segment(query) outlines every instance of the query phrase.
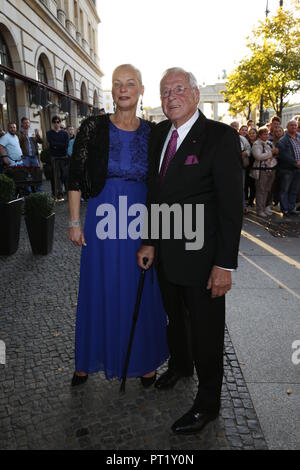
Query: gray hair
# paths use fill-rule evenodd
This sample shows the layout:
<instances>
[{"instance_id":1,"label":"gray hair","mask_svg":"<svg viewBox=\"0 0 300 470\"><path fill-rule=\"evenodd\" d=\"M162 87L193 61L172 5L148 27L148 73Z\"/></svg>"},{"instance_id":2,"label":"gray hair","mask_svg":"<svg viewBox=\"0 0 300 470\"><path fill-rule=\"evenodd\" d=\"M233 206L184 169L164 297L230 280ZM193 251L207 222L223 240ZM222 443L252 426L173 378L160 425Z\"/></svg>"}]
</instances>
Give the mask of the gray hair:
<instances>
[{"instance_id":1,"label":"gray hair","mask_svg":"<svg viewBox=\"0 0 300 470\"><path fill-rule=\"evenodd\" d=\"M190 72L188 72L182 68L178 67L168 68L163 74L160 83L160 90L161 92L161 88L162 82L167 75L175 73L180 73L184 74L187 78L192 89L198 89L198 85L196 77Z\"/></svg>"},{"instance_id":2,"label":"gray hair","mask_svg":"<svg viewBox=\"0 0 300 470\"><path fill-rule=\"evenodd\" d=\"M139 69L138 69L134 66L131 64L122 64L118 66L114 69L112 76L113 76L116 71L121 68L126 68L124 67L130 68L134 70L137 76L137 78L141 86L143 86L142 77L142 75Z\"/></svg>"},{"instance_id":3,"label":"gray hair","mask_svg":"<svg viewBox=\"0 0 300 470\"><path fill-rule=\"evenodd\" d=\"M294 119L292 119L288 121L286 125L287 128L291 123L296 123L298 125L297 121Z\"/></svg>"}]
</instances>

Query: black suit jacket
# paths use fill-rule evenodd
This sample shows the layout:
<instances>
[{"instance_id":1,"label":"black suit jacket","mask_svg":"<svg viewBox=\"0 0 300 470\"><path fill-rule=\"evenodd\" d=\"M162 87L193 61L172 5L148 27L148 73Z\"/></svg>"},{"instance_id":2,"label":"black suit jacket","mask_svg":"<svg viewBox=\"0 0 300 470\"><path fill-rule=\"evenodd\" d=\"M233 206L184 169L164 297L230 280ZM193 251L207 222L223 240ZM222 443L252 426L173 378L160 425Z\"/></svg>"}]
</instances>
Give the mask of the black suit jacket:
<instances>
[{"instance_id":1,"label":"black suit jacket","mask_svg":"<svg viewBox=\"0 0 300 470\"><path fill-rule=\"evenodd\" d=\"M186 239L173 239L145 240L144 244L156 245L157 263L161 263L165 274L170 282L181 285L199 285L206 288L208 278L213 265L228 268L236 268L242 220L242 163L239 137L236 131L227 125L207 119L199 110L199 117L180 146L169 166L162 187L159 186L159 164L164 143L171 126L171 121L164 121L155 126L151 133L149 149L148 214L152 204L161 204L165 203L169 205L176 203L181 205L188 204L192 205L194 218L196 204L204 204L204 244L202 248L196 251L186 250ZM196 155L199 163L190 165L185 164L188 155Z\"/></svg>"}]
</instances>

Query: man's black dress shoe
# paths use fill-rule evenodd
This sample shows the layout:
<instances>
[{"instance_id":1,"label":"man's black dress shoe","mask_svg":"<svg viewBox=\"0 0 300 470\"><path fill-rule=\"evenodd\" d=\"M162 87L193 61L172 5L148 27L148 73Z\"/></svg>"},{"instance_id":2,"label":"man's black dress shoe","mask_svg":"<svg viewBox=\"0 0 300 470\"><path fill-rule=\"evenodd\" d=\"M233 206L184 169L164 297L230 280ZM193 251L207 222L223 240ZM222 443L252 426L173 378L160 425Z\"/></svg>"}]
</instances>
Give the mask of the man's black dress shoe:
<instances>
[{"instance_id":1,"label":"man's black dress shoe","mask_svg":"<svg viewBox=\"0 0 300 470\"><path fill-rule=\"evenodd\" d=\"M141 383L145 389L151 386L156 380L156 373L151 377L144 377L142 376L140 377Z\"/></svg>"},{"instance_id":2,"label":"man's black dress shoe","mask_svg":"<svg viewBox=\"0 0 300 470\"><path fill-rule=\"evenodd\" d=\"M184 375L172 370L169 369L161 375L158 379L155 384L155 387L160 390L165 390L174 387L178 380L184 376Z\"/></svg>"},{"instance_id":3,"label":"man's black dress shoe","mask_svg":"<svg viewBox=\"0 0 300 470\"><path fill-rule=\"evenodd\" d=\"M179 434L192 434L200 432L209 422L217 418L219 412L199 412L191 410L188 412L173 424L171 428L174 433Z\"/></svg>"},{"instance_id":4,"label":"man's black dress shoe","mask_svg":"<svg viewBox=\"0 0 300 470\"><path fill-rule=\"evenodd\" d=\"M71 383L72 388L74 386L80 385L86 382L88 378L88 374L84 376L80 376L75 373L74 374Z\"/></svg>"}]
</instances>

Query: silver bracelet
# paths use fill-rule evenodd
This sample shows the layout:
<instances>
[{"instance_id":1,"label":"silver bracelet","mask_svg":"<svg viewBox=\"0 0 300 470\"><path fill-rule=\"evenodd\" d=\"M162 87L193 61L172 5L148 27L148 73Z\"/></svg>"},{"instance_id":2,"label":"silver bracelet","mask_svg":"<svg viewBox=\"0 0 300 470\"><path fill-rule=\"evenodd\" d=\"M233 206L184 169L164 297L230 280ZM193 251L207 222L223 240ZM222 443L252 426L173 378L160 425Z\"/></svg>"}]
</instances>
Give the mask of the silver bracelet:
<instances>
[{"instance_id":1,"label":"silver bracelet","mask_svg":"<svg viewBox=\"0 0 300 470\"><path fill-rule=\"evenodd\" d=\"M81 225L81 224L80 220L75 220L77 221L69 221L68 223L68 227L71 228L76 227L80 227Z\"/></svg>"}]
</instances>

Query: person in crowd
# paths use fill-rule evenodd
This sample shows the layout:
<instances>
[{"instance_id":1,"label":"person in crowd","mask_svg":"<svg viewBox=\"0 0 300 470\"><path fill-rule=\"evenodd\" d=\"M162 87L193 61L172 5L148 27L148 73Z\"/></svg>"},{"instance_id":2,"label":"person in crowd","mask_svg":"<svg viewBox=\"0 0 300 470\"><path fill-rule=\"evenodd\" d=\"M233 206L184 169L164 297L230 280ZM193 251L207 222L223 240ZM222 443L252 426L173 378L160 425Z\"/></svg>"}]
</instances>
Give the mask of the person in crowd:
<instances>
[{"instance_id":1,"label":"person in crowd","mask_svg":"<svg viewBox=\"0 0 300 470\"><path fill-rule=\"evenodd\" d=\"M61 128L61 120L59 116L53 116L52 120L53 128L47 131L46 135L50 150L50 154L53 176L51 180L52 191L52 195L60 201L64 201L64 188L66 192L68 188L68 179L69 163L67 155L69 140L69 136L67 132Z\"/></svg>"},{"instance_id":2,"label":"person in crowd","mask_svg":"<svg viewBox=\"0 0 300 470\"><path fill-rule=\"evenodd\" d=\"M38 144L43 144L42 138L40 136L38 129L35 129L33 136L30 136L30 120L26 117L22 117L21 122L21 126L19 134L19 140L23 155L24 166L29 167L40 167ZM28 191L30 192L33 190L39 192L42 190L41 185L37 185L36 188L28 186Z\"/></svg>"},{"instance_id":3,"label":"person in crowd","mask_svg":"<svg viewBox=\"0 0 300 470\"><path fill-rule=\"evenodd\" d=\"M295 208L298 194L300 189L300 134L297 130L298 125L295 120L292 120L287 123L287 133L276 143L279 151L278 155L280 187L280 204L281 210L284 216L289 216L298 215L298 214Z\"/></svg>"},{"instance_id":4,"label":"person in crowd","mask_svg":"<svg viewBox=\"0 0 300 470\"><path fill-rule=\"evenodd\" d=\"M70 163L69 200L70 217L69 226L69 239L76 245L82 247L79 291L76 326L75 371L72 381L73 386L86 382L89 373L104 371L107 379L122 377L130 334L132 320L140 274L136 261L136 253L141 243L140 235L129 235L127 224L127 208L119 206L121 198L125 198L128 211L135 205L146 204L148 163L148 143L152 124L135 116L139 98L144 92L141 73L133 65L125 64L117 67L112 76L112 94L116 113L89 117L82 123L76 138ZM139 314L133 341L127 377L140 377L143 386L150 387L156 380L156 370L169 356L166 339L166 318L155 273L146 273ZM110 236L100 228L105 226L99 216L107 205L112 205L117 221L118 234ZM82 229L80 221L80 205L81 193L88 201L84 229Z\"/></svg>"},{"instance_id":5,"label":"person in crowd","mask_svg":"<svg viewBox=\"0 0 300 470\"><path fill-rule=\"evenodd\" d=\"M276 148L271 149L267 142L269 134L267 126L264 126L258 129L258 139L253 144L252 149L252 153L255 160L253 167L258 174L258 178L256 180L256 212L259 217L266 218L272 215L272 207L267 205L268 199L268 194L271 190L275 177L275 168L277 164L276 154L278 153Z\"/></svg>"},{"instance_id":6,"label":"person in crowd","mask_svg":"<svg viewBox=\"0 0 300 470\"><path fill-rule=\"evenodd\" d=\"M242 137L247 138L248 134L248 126L246 125L242 125L241 127L240 125L239 132L239 133Z\"/></svg>"},{"instance_id":7,"label":"person in crowd","mask_svg":"<svg viewBox=\"0 0 300 470\"><path fill-rule=\"evenodd\" d=\"M248 131L253 128L255 128L255 126L254 121L250 119L250 120L247 121L247 125Z\"/></svg>"},{"instance_id":8,"label":"person in crowd","mask_svg":"<svg viewBox=\"0 0 300 470\"><path fill-rule=\"evenodd\" d=\"M15 123L8 123L8 132L3 135L0 139L0 155L2 158L4 168L8 167L24 166L23 158L22 149L21 150L19 139L17 135L17 127Z\"/></svg>"},{"instance_id":9,"label":"person in crowd","mask_svg":"<svg viewBox=\"0 0 300 470\"><path fill-rule=\"evenodd\" d=\"M148 207L148 213L153 204L164 204L170 208L177 204L185 211L185 204L190 206L190 217L186 217L193 228L197 223L196 211L204 204L204 245L195 239L196 246L186 246L187 238L176 236L176 221L171 220L170 233L175 236L156 240L145 238L137 255L139 266L143 265L143 257L148 258L147 269L152 265L155 256L163 300L168 316L168 341L170 356L167 371L160 376L155 385L160 391L172 388L182 376L191 376L195 365L198 377L198 391L191 409L171 427L175 434L186 434L199 432L219 414L223 369L223 356L225 313L225 295L231 287L231 271L237 267L237 259L242 219L242 172L240 142L237 133L226 125L206 118L197 107L199 100L199 88L195 76L181 68L171 68L164 73L160 85L162 108L168 119L157 124L151 135ZM164 227L166 221L163 217L160 229Z\"/></svg>"},{"instance_id":10,"label":"person in crowd","mask_svg":"<svg viewBox=\"0 0 300 470\"><path fill-rule=\"evenodd\" d=\"M251 148L251 152L249 158L249 165L246 169L245 182L245 199L247 203L248 201L248 207L253 207L254 205L255 193L255 182L253 178L251 178L250 173L251 170L254 162L254 158L252 152L252 148L253 144L257 139L257 130L253 127L249 128L248 135L247 139L249 143Z\"/></svg>"},{"instance_id":11,"label":"person in crowd","mask_svg":"<svg viewBox=\"0 0 300 470\"><path fill-rule=\"evenodd\" d=\"M69 136L69 141L67 153L68 157L70 158L72 155L73 148L75 140L75 131L73 126L69 125L68 125L66 129L67 132Z\"/></svg>"},{"instance_id":12,"label":"person in crowd","mask_svg":"<svg viewBox=\"0 0 300 470\"><path fill-rule=\"evenodd\" d=\"M274 171L275 172L275 176L273 184L271 190L268 195L267 202L267 207L272 207L272 205L277 206L280 200L280 188L279 173L279 169L278 165L277 165ZM279 140L284 134L284 130L282 126L275 126L273 133L273 139L267 141L268 145L273 149L277 149L275 152L277 152L275 156L278 156L278 154L277 144Z\"/></svg>"},{"instance_id":13,"label":"person in crowd","mask_svg":"<svg viewBox=\"0 0 300 470\"><path fill-rule=\"evenodd\" d=\"M250 161L249 160L251 152L251 148L249 143L246 137L248 134L248 127L244 125L243 125L238 128L236 124L239 124L235 121L231 123L231 127L232 127L237 130L239 134L241 150L242 162L243 170L242 174L243 188L243 208L244 214L248 214L248 210L245 197L245 188L246 170L249 165Z\"/></svg>"},{"instance_id":14,"label":"person in crowd","mask_svg":"<svg viewBox=\"0 0 300 470\"><path fill-rule=\"evenodd\" d=\"M271 119L269 127L269 131L268 140L270 142L272 142L274 138L274 134L279 127L281 127L281 119L277 116L273 116Z\"/></svg>"},{"instance_id":15,"label":"person in crowd","mask_svg":"<svg viewBox=\"0 0 300 470\"><path fill-rule=\"evenodd\" d=\"M239 131L240 125L238 121L234 121L230 123L230 126L236 130L238 133Z\"/></svg>"},{"instance_id":16,"label":"person in crowd","mask_svg":"<svg viewBox=\"0 0 300 470\"><path fill-rule=\"evenodd\" d=\"M0 138L4 136L5 135L5 131L0 127Z\"/></svg>"}]
</instances>

